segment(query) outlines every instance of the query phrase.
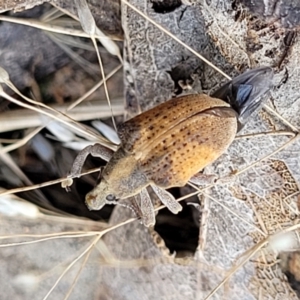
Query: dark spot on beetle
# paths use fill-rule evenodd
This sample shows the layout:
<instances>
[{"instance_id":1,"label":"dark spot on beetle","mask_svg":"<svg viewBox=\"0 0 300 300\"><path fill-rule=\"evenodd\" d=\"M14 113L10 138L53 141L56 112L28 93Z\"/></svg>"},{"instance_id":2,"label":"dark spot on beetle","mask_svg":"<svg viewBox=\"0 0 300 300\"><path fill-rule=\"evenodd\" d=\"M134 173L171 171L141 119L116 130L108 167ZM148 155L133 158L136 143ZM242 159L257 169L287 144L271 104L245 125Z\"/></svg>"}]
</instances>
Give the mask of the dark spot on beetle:
<instances>
[{"instance_id":1,"label":"dark spot on beetle","mask_svg":"<svg viewBox=\"0 0 300 300\"><path fill-rule=\"evenodd\" d=\"M151 136L148 136L147 139L150 140L151 138Z\"/></svg>"},{"instance_id":2,"label":"dark spot on beetle","mask_svg":"<svg viewBox=\"0 0 300 300\"><path fill-rule=\"evenodd\" d=\"M165 147L164 145L163 150L166 151L167 149L166 145ZM169 157L165 158L168 159L168 158Z\"/></svg>"},{"instance_id":3,"label":"dark spot on beetle","mask_svg":"<svg viewBox=\"0 0 300 300\"><path fill-rule=\"evenodd\" d=\"M171 137L174 138L176 136L173 134L171 134Z\"/></svg>"},{"instance_id":4,"label":"dark spot on beetle","mask_svg":"<svg viewBox=\"0 0 300 300\"><path fill-rule=\"evenodd\" d=\"M188 152L190 152L190 149L185 150Z\"/></svg>"},{"instance_id":5,"label":"dark spot on beetle","mask_svg":"<svg viewBox=\"0 0 300 300\"><path fill-rule=\"evenodd\" d=\"M153 124L152 126L151 124L148 128L149 130L153 130L154 128Z\"/></svg>"},{"instance_id":6,"label":"dark spot on beetle","mask_svg":"<svg viewBox=\"0 0 300 300\"><path fill-rule=\"evenodd\" d=\"M193 149L197 148L196 147L196 145L193 145Z\"/></svg>"},{"instance_id":7,"label":"dark spot on beetle","mask_svg":"<svg viewBox=\"0 0 300 300\"><path fill-rule=\"evenodd\" d=\"M165 115L164 114L163 119L167 119L168 117L169 116Z\"/></svg>"},{"instance_id":8,"label":"dark spot on beetle","mask_svg":"<svg viewBox=\"0 0 300 300\"><path fill-rule=\"evenodd\" d=\"M165 164L163 167L165 170L168 166L168 164Z\"/></svg>"},{"instance_id":9,"label":"dark spot on beetle","mask_svg":"<svg viewBox=\"0 0 300 300\"><path fill-rule=\"evenodd\" d=\"M159 112L155 114L154 117L156 117L160 116L160 112Z\"/></svg>"},{"instance_id":10,"label":"dark spot on beetle","mask_svg":"<svg viewBox=\"0 0 300 300\"><path fill-rule=\"evenodd\" d=\"M187 135L190 135L192 133L189 131L188 130Z\"/></svg>"},{"instance_id":11,"label":"dark spot on beetle","mask_svg":"<svg viewBox=\"0 0 300 300\"><path fill-rule=\"evenodd\" d=\"M174 141L172 145L173 146L175 146L177 142L178 141Z\"/></svg>"},{"instance_id":12,"label":"dark spot on beetle","mask_svg":"<svg viewBox=\"0 0 300 300\"><path fill-rule=\"evenodd\" d=\"M160 128L163 129L166 127L164 125L160 125Z\"/></svg>"},{"instance_id":13,"label":"dark spot on beetle","mask_svg":"<svg viewBox=\"0 0 300 300\"><path fill-rule=\"evenodd\" d=\"M187 143L185 143L184 142L183 147L186 147L187 145Z\"/></svg>"}]
</instances>

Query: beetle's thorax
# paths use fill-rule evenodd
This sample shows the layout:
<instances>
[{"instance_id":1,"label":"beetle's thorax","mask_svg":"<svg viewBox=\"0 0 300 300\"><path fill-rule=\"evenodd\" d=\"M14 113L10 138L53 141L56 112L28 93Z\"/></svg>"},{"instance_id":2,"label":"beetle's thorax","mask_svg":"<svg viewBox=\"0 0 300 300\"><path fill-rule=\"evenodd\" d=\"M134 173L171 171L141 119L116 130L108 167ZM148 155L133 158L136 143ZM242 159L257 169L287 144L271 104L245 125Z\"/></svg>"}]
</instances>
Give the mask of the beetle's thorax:
<instances>
[{"instance_id":1,"label":"beetle's thorax","mask_svg":"<svg viewBox=\"0 0 300 300\"><path fill-rule=\"evenodd\" d=\"M123 149L121 145L108 163L103 172L103 178L107 184L108 188L115 197L119 199L126 198L138 194L143 187L147 186L149 182L147 178L140 169L139 164L134 155L128 153Z\"/></svg>"}]
</instances>

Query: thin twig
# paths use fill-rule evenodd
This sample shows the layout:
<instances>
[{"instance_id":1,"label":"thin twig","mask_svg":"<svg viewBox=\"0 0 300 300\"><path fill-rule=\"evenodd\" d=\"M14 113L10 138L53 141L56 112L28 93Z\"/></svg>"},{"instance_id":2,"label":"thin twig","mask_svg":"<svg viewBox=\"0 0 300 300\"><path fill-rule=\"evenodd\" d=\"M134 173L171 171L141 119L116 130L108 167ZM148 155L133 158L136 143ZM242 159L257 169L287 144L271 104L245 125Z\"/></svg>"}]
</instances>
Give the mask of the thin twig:
<instances>
[{"instance_id":1,"label":"thin twig","mask_svg":"<svg viewBox=\"0 0 300 300\"><path fill-rule=\"evenodd\" d=\"M73 260L59 277L51 288L43 299L44 300L46 300L58 284L60 281L64 276L72 267L75 263L79 260L87 253L92 249L99 240L101 237L100 233L89 246L75 259Z\"/></svg>"}]
</instances>

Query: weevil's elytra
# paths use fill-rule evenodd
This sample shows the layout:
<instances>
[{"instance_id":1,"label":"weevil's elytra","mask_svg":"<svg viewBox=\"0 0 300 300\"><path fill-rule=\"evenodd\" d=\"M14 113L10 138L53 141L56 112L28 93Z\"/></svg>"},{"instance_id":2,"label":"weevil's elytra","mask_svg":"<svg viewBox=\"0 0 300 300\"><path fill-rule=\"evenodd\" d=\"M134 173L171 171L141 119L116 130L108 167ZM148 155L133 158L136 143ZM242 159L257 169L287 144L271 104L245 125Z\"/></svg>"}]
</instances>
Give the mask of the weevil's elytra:
<instances>
[{"instance_id":1,"label":"weevil's elytra","mask_svg":"<svg viewBox=\"0 0 300 300\"><path fill-rule=\"evenodd\" d=\"M273 76L272 68L261 68L254 70L248 71L222 86L216 93L222 100L205 95L189 95L169 100L135 117L121 125L118 131L121 142L118 149L112 156L103 171L101 181L86 197L86 203L89 209L99 210L112 199L121 199L136 195L142 191L143 199L148 199L147 204L141 203L142 211L150 218L143 221L146 226L153 225L155 221L153 211L145 211L145 209L152 209L149 200L146 196L146 187L150 185L161 200L173 213L178 213L182 207L165 189L172 187L179 187L185 185L192 176L196 174L209 164L216 160L231 144L236 134L237 130L243 126L248 118L261 104L261 96L270 89ZM80 158L80 152L69 175L76 176L80 170L88 151L94 155L97 145L82 151L84 159Z\"/></svg>"},{"instance_id":2,"label":"weevil's elytra","mask_svg":"<svg viewBox=\"0 0 300 300\"><path fill-rule=\"evenodd\" d=\"M149 145L155 143L155 139L158 140L165 131L170 129L187 119L198 113L210 108L222 106L229 107L229 105L219 99L212 98L204 94L200 95L189 95L182 97L173 99L157 106L156 107L145 112L122 124L118 129L119 136L126 151L131 152L138 148L141 151L145 149L149 149Z\"/></svg>"},{"instance_id":3,"label":"weevil's elytra","mask_svg":"<svg viewBox=\"0 0 300 300\"><path fill-rule=\"evenodd\" d=\"M185 185L192 176L201 170L208 164L216 159L220 154L232 141L237 130L236 113L223 102L213 98L212 104L225 105L221 108L226 110L226 114L222 116L222 110L217 116L211 108L195 114L185 119L182 118L184 114L181 114L181 121L175 122L171 119L167 125L168 130L157 132L156 137L148 144L148 148L143 148L141 152L144 153L140 157L140 163L147 178L159 186L165 188ZM180 99L181 102L187 101L188 105L192 105L195 102L201 101L205 102L210 98L202 94L197 97L193 97L187 96ZM219 110L221 106L214 109ZM143 131L147 134L147 130Z\"/></svg>"}]
</instances>

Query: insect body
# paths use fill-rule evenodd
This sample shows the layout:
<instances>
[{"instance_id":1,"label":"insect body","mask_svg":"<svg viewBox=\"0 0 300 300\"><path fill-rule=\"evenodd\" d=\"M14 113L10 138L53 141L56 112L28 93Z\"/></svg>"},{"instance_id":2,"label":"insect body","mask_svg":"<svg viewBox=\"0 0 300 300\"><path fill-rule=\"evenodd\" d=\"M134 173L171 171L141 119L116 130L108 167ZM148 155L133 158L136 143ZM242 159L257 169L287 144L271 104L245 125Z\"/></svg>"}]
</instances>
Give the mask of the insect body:
<instances>
[{"instance_id":1,"label":"insect body","mask_svg":"<svg viewBox=\"0 0 300 300\"><path fill-rule=\"evenodd\" d=\"M124 123L119 130L121 145L105 168L102 174L103 178L98 187L89 196L91 208L99 209L98 194L102 195L106 198L110 194L118 198L125 198L135 195L143 188L152 183L157 186L165 189L176 186L184 186L191 177L217 158L230 144L234 139L237 129L236 113L224 101L204 95L189 95L168 101Z\"/></svg>"},{"instance_id":2,"label":"insect body","mask_svg":"<svg viewBox=\"0 0 300 300\"><path fill-rule=\"evenodd\" d=\"M251 113L256 110L261 102L261 95L269 90L273 74L271 68L260 68L242 74L216 92L223 100L205 95L189 95L172 99L149 110L131 119L120 126L118 132L121 142L117 151L113 154L102 173L102 180L86 197L86 203L89 209L100 210L106 203L136 195L142 191L141 210L146 216L144 220L145 225L153 225L155 221L153 209L151 202L145 188L150 184L163 203L174 213L178 213L181 209L181 205L164 189L183 186L196 174L209 164L216 160L227 149L234 139L238 128L243 126ZM89 146L89 149L83 149L84 154L79 154L75 161L70 175L74 176L80 173L81 166L88 153L97 154L96 146ZM267 84L260 85L263 78ZM100 150L100 155L104 152Z\"/></svg>"}]
</instances>

